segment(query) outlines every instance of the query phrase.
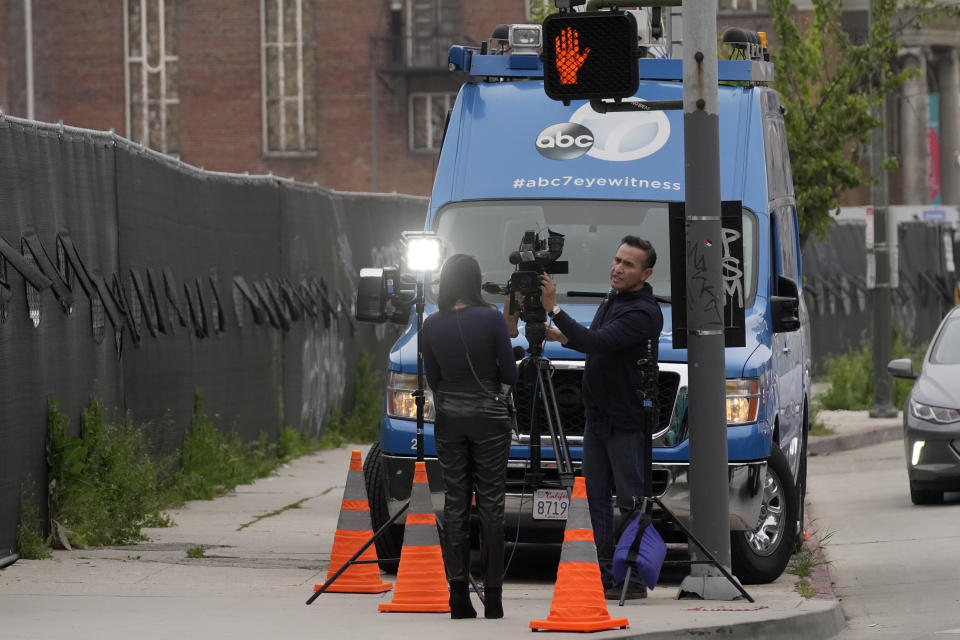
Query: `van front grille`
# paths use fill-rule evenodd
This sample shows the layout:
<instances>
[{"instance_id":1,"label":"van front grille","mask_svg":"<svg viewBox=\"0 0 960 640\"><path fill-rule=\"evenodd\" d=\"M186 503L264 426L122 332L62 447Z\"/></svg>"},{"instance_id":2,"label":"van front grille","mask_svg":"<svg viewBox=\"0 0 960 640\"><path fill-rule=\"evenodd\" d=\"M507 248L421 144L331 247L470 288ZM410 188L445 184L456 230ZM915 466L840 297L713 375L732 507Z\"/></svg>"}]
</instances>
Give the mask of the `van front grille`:
<instances>
[{"instance_id":1,"label":"van front grille","mask_svg":"<svg viewBox=\"0 0 960 640\"><path fill-rule=\"evenodd\" d=\"M556 395L560 418L564 432L570 439L577 441L583 436L585 420L582 396L582 369L553 369L552 374L552 382ZM660 371L658 378L657 407L657 432L666 429L669 424L680 381L679 373L668 371ZM522 435L530 436L530 419L533 414L534 385L519 381L515 390L515 400L519 428ZM542 437L550 436L542 402L538 390L535 416Z\"/></svg>"}]
</instances>

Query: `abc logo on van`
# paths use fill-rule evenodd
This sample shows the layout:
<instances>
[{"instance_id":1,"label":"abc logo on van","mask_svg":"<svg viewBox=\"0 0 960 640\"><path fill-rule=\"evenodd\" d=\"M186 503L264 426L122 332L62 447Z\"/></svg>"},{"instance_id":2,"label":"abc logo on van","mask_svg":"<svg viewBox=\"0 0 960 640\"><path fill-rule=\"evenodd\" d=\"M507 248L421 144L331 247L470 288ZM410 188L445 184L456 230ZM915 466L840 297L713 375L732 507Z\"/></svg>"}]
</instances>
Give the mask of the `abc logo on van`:
<instances>
[{"instance_id":1,"label":"abc logo on van","mask_svg":"<svg viewBox=\"0 0 960 640\"><path fill-rule=\"evenodd\" d=\"M536 145L538 152L549 159L558 160L568 160L577 158L588 152L594 144L594 135L587 127L576 123L567 122L553 125L541 131L536 140Z\"/></svg>"},{"instance_id":2,"label":"abc logo on van","mask_svg":"<svg viewBox=\"0 0 960 640\"><path fill-rule=\"evenodd\" d=\"M552 125L541 131L536 140L537 149L545 157L556 160L570 160L586 155L601 160L613 162L625 162L634 161L652 155L664 147L670 138L671 128L667 115L661 111L615 112L602 115L597 114L588 103L575 111L568 122Z\"/></svg>"}]
</instances>

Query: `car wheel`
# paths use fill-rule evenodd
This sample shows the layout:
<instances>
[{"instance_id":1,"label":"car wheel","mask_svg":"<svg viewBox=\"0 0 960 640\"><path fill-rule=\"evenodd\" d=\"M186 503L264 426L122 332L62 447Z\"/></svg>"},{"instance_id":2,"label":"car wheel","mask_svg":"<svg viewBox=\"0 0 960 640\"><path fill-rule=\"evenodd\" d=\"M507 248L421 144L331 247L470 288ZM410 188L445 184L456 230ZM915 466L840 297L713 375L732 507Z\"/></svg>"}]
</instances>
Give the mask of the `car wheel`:
<instances>
[{"instance_id":1,"label":"car wheel","mask_svg":"<svg viewBox=\"0 0 960 640\"><path fill-rule=\"evenodd\" d=\"M378 441L373 444L368 452L363 465L365 482L373 530L377 531L389 520L390 515L388 507L382 459L382 452L380 442ZM396 574L398 569L403 537L403 525L394 525L389 527L375 542L380 568L388 574Z\"/></svg>"},{"instance_id":2,"label":"car wheel","mask_svg":"<svg viewBox=\"0 0 960 640\"><path fill-rule=\"evenodd\" d=\"M761 511L757 527L752 531L736 531L731 533L731 559L734 573L741 582L747 584L765 584L775 580L783 573L793 552L796 536L796 524L798 516L798 496L786 459L780 449L775 445L768 460L766 477L762 487L763 494Z\"/></svg>"},{"instance_id":3,"label":"car wheel","mask_svg":"<svg viewBox=\"0 0 960 640\"><path fill-rule=\"evenodd\" d=\"M943 504L944 494L942 491L932 490L925 490L915 489L911 484L910 491L911 501L916 505L922 505Z\"/></svg>"}]
</instances>

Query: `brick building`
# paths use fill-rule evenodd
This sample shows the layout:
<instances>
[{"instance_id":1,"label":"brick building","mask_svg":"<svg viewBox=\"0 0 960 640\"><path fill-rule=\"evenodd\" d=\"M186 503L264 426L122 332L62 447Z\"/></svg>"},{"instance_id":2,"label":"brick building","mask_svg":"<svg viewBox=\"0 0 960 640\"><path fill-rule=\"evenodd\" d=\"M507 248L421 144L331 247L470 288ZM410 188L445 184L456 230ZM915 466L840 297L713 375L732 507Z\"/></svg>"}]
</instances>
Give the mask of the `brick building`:
<instances>
[{"instance_id":1,"label":"brick building","mask_svg":"<svg viewBox=\"0 0 960 640\"><path fill-rule=\"evenodd\" d=\"M0 0L0 109L12 115L100 130L111 130L207 170L277 174L342 190L399 192L424 195L429 192L445 114L463 78L447 71L446 56L451 42L479 44L497 23L526 21L524 0L486 0L476 3L449 0L137 0Z\"/></svg>"},{"instance_id":2,"label":"brick building","mask_svg":"<svg viewBox=\"0 0 960 640\"><path fill-rule=\"evenodd\" d=\"M549 0L356 0L336 3L325 0L0 0L0 109L13 115L118 133L205 169L232 172L272 173L341 190L397 192L424 195L430 191L445 115L464 76L447 71L446 58L450 43L478 44L488 38L495 24L529 21L530 3L554 4ZM928 175L938 174L943 203L960 203L960 129L956 113L960 98L956 49L960 44L960 32L951 26L907 34L901 62L922 72L888 105L888 150L902 161L890 178L890 202L928 203ZM740 26L773 34L766 0L719 0L718 27ZM865 28L867 0L846 0L843 22L851 33ZM937 152L927 148L927 120L940 104ZM869 202L867 187L844 194L845 205ZM795 0L800 16L810 8L810 0Z\"/></svg>"}]
</instances>

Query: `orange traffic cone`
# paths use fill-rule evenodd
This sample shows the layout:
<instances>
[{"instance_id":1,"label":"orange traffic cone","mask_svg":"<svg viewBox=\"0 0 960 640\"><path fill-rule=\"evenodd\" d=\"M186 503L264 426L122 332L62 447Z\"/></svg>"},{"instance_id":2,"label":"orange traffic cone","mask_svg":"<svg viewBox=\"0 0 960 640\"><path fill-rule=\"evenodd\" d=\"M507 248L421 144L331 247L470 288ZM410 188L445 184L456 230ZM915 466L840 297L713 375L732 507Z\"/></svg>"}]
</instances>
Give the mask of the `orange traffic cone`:
<instances>
[{"instance_id":1,"label":"orange traffic cone","mask_svg":"<svg viewBox=\"0 0 960 640\"><path fill-rule=\"evenodd\" d=\"M449 595L435 515L433 511L425 464L417 460L411 494L410 505L406 518L403 541L393 601L379 604L379 612L450 612Z\"/></svg>"},{"instance_id":2,"label":"orange traffic cone","mask_svg":"<svg viewBox=\"0 0 960 640\"><path fill-rule=\"evenodd\" d=\"M327 581L331 580L334 575L373 535L367 497L364 484L360 450L353 450L336 531L330 558ZM371 545L356 559L375 562L360 564L352 564L327 587L325 591L345 593L381 593L392 589L392 584L381 580L375 547ZM318 584L314 591L318 590L323 586Z\"/></svg>"},{"instance_id":3,"label":"orange traffic cone","mask_svg":"<svg viewBox=\"0 0 960 640\"><path fill-rule=\"evenodd\" d=\"M534 630L571 631L589 632L628 627L628 618L612 618L608 613L588 508L584 477L576 477L573 489L553 598L549 615L546 620L532 620L529 627Z\"/></svg>"}]
</instances>

